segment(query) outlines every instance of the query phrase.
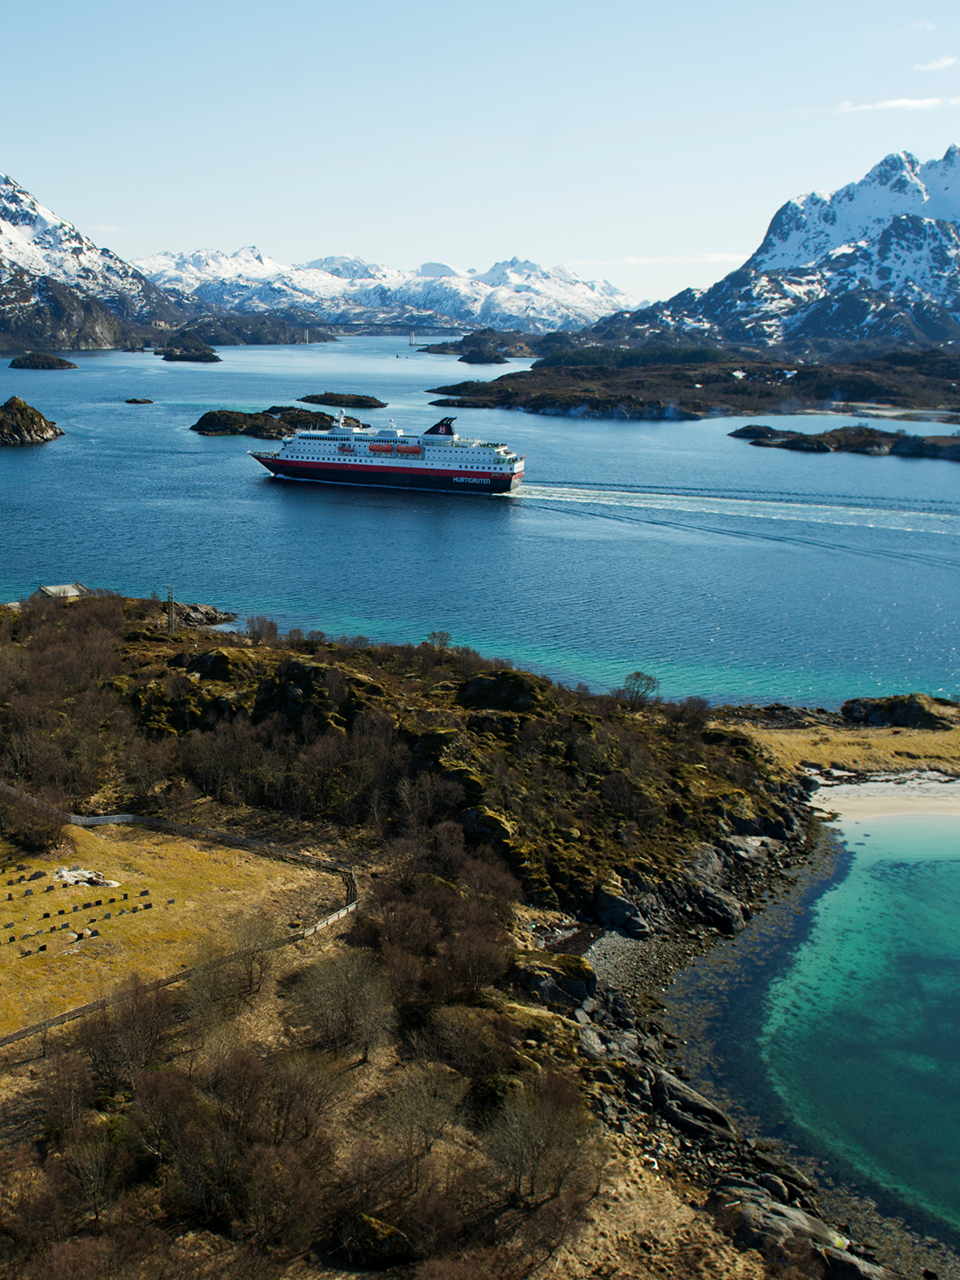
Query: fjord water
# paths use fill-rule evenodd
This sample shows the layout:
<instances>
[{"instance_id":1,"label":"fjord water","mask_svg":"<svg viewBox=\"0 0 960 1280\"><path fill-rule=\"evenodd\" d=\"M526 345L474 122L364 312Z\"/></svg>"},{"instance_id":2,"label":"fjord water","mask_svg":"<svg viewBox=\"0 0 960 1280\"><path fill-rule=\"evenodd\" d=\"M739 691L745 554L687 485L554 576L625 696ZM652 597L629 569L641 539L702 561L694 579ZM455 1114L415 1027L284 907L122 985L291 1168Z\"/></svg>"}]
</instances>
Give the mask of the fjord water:
<instances>
[{"instance_id":1,"label":"fjord water","mask_svg":"<svg viewBox=\"0 0 960 1280\"><path fill-rule=\"evenodd\" d=\"M960 819L929 815L844 821L840 832L852 856L845 874L814 905L809 932L767 992L758 1039L760 1055L782 1112L812 1149L828 1157L847 1176L902 1199L908 1211L918 1209L960 1230L960 960L956 944L960 925Z\"/></svg>"},{"instance_id":2,"label":"fjord water","mask_svg":"<svg viewBox=\"0 0 960 1280\"><path fill-rule=\"evenodd\" d=\"M479 368L416 352L403 338L359 337L315 346L223 348L221 365L170 364L149 354L71 353L77 372L0 371L0 403L17 394L59 423L67 435L43 447L0 449L0 600L16 599L43 582L76 581L146 596L173 583L178 599L212 602L241 615L267 614L282 626L416 642L435 630L448 630L455 640L569 682L609 688L637 667L658 676L666 695L702 694L716 701L764 701L832 705L852 696L919 689L952 697L960 688L957 601L960 564L960 467L941 461L791 453L754 448L727 435L746 419L719 418L696 423L596 422L501 411L459 410L460 434L507 442L526 455L528 480L517 494L493 497L365 490L273 480L247 453L256 440L200 437L188 429L207 408L261 409L326 389L376 395L390 407L361 414L364 421L419 431L449 410L430 408L428 388L466 378L492 378L526 363ZM807 432L842 420L805 417L795 422ZM151 398L153 405L126 405L133 396Z\"/></svg>"}]
</instances>

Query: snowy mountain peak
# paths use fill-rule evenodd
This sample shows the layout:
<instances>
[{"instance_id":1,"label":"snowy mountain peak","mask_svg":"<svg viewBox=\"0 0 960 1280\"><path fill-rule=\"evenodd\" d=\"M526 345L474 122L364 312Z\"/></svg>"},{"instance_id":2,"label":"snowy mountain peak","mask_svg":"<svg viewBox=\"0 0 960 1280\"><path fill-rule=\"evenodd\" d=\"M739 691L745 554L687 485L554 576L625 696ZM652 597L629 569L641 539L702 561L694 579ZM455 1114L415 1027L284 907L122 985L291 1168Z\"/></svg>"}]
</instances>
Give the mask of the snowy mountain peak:
<instances>
[{"instance_id":1,"label":"snowy mountain peak","mask_svg":"<svg viewBox=\"0 0 960 1280\"><path fill-rule=\"evenodd\" d=\"M18 270L38 281L47 280L97 300L122 319L148 322L157 318L172 319L177 313L179 304L158 292L141 273L107 249L98 247L73 225L43 206L27 191L7 175L0 175L0 271Z\"/></svg>"},{"instance_id":2,"label":"snowy mountain peak","mask_svg":"<svg viewBox=\"0 0 960 1280\"><path fill-rule=\"evenodd\" d=\"M380 264L370 263L358 257L350 255L330 255L307 263L303 269L315 269L344 280L365 279L377 279L385 273L385 269Z\"/></svg>"},{"instance_id":3,"label":"snowy mountain peak","mask_svg":"<svg viewBox=\"0 0 960 1280\"><path fill-rule=\"evenodd\" d=\"M430 278L461 277L464 273L447 264L436 262L428 262L422 264L417 268L416 273L418 276Z\"/></svg>"},{"instance_id":4,"label":"snowy mountain peak","mask_svg":"<svg viewBox=\"0 0 960 1280\"><path fill-rule=\"evenodd\" d=\"M806 355L874 349L894 349L960 342L960 148L952 145L941 159L922 163L908 151L888 154L861 179L834 192L814 192L788 201L775 213L762 244L745 264L701 294L689 290L626 319L627 331L645 337L665 329L694 338L759 347L779 347Z\"/></svg>"},{"instance_id":5,"label":"snowy mountain peak","mask_svg":"<svg viewBox=\"0 0 960 1280\"><path fill-rule=\"evenodd\" d=\"M954 222L960 221L960 148L951 145L941 160L933 160L923 164L909 152L891 153L859 180L832 193L816 192L787 201L774 216L762 244L744 266L756 270L772 270L815 263L843 245L872 241L898 214Z\"/></svg>"}]
</instances>

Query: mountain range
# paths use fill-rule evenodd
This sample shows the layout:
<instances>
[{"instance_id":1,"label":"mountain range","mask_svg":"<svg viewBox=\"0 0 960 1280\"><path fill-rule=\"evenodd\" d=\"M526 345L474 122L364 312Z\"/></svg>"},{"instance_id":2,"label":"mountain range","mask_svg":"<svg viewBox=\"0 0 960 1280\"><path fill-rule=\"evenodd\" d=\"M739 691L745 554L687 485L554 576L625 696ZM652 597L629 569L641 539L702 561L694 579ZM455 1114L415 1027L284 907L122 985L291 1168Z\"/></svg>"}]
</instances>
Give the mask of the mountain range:
<instances>
[{"instance_id":1,"label":"mountain range","mask_svg":"<svg viewBox=\"0 0 960 1280\"><path fill-rule=\"evenodd\" d=\"M186 254L162 253L133 264L98 246L9 177L0 174L0 349L21 350L36 346L63 349L110 347L156 338L163 331L199 321L215 321L216 341L298 341L309 327L402 325L410 328L483 327L540 333L581 328L611 313L635 305L635 299L606 282L586 282L563 266L547 271L535 263L516 258L498 263L486 273L459 270L442 263L426 263L415 271L402 271L344 256L325 257L297 267L282 264L249 247L231 255L212 250Z\"/></svg>"},{"instance_id":2,"label":"mountain range","mask_svg":"<svg viewBox=\"0 0 960 1280\"><path fill-rule=\"evenodd\" d=\"M214 250L184 254L165 252L135 261L135 265L153 284L183 294L211 308L247 313L291 311L313 316L317 324L397 323L414 327L445 325L521 330L534 334L581 328L636 301L606 281L584 281L563 265L545 271L539 264L515 258L497 263L488 272L462 271L443 263L429 262L412 271L404 271L346 256L327 256L296 267L279 263L251 246L229 255Z\"/></svg>"},{"instance_id":3,"label":"mountain range","mask_svg":"<svg viewBox=\"0 0 960 1280\"><path fill-rule=\"evenodd\" d=\"M94 243L9 178L0 175L0 349L106 347L156 338L160 332L195 322L214 324L217 342L300 341L306 328L378 326L483 328L531 333L579 333L576 342L633 347L680 346L727 347L807 359L849 359L891 350L960 344L960 149L952 145L941 159L922 163L908 151L889 154L861 180L831 193L815 192L790 200L777 211L760 246L744 264L708 289L686 289L664 302L637 305L608 282L585 281L563 266L549 270L515 257L481 273L431 261L409 272L345 256L328 256L299 265L281 264L251 247L236 251L162 252L130 264Z\"/></svg>"},{"instance_id":4,"label":"mountain range","mask_svg":"<svg viewBox=\"0 0 960 1280\"><path fill-rule=\"evenodd\" d=\"M777 211L759 248L742 266L706 290L688 289L663 302L604 320L591 330L592 341L640 346L664 342L743 347L813 358L863 355L877 351L960 343L960 151L952 145L941 159L922 163L908 151L890 154L860 180L831 193L816 192L790 200Z\"/></svg>"}]
</instances>

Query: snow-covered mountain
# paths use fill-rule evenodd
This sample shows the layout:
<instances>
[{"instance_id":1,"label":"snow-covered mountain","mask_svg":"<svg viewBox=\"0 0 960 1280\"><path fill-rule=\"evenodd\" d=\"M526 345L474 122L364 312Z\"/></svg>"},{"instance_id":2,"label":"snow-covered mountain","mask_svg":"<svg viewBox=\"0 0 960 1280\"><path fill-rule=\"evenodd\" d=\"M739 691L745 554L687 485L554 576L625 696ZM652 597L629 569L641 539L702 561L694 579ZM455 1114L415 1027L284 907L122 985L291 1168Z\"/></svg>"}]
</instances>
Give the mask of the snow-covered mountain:
<instances>
[{"instance_id":1,"label":"snow-covered mountain","mask_svg":"<svg viewBox=\"0 0 960 1280\"><path fill-rule=\"evenodd\" d=\"M230 255L217 251L199 251L191 254L161 253L136 261L135 265L154 285L186 294L208 306L249 313L291 309L312 313L319 322L328 324L401 322L413 325L444 324L523 330L536 333L579 328L636 303L626 294L604 281L585 281L563 266L546 271L536 263L514 259L498 263L485 273L462 271L443 263L426 263L413 271L404 271L346 256L325 257L297 267L279 263L250 246Z\"/></svg>"},{"instance_id":2,"label":"snow-covered mountain","mask_svg":"<svg viewBox=\"0 0 960 1280\"><path fill-rule=\"evenodd\" d=\"M642 341L662 334L756 347L778 347L801 354L836 352L838 348L901 347L960 341L960 147L951 146L942 159L921 163L909 151L889 155L860 180L831 193L816 192L787 201L774 215L762 244L744 265L707 290L687 290L664 302L598 327L605 335Z\"/></svg>"},{"instance_id":3,"label":"snow-covered mountain","mask_svg":"<svg viewBox=\"0 0 960 1280\"><path fill-rule=\"evenodd\" d=\"M99 248L73 225L40 204L37 199L8 176L0 175L0 284L16 284L25 301L31 285L39 304L52 285L62 297L66 289L101 304L118 319L146 323L183 320L183 306L161 292L140 272L107 249Z\"/></svg>"}]
</instances>

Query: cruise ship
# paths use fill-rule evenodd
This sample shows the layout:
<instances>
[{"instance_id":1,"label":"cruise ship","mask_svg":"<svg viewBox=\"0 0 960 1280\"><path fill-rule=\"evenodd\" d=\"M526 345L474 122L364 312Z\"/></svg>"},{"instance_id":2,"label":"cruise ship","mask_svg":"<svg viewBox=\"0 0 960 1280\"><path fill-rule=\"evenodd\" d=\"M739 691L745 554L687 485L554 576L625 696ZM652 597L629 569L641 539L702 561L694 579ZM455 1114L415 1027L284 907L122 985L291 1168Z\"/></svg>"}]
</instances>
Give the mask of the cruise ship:
<instances>
[{"instance_id":1,"label":"cruise ship","mask_svg":"<svg viewBox=\"0 0 960 1280\"><path fill-rule=\"evenodd\" d=\"M347 425L342 411L338 423L326 431L302 430L283 440L279 451L247 451L276 477L296 480L369 486L455 492L505 493L519 488L524 476L524 459L506 445L460 437L453 429L454 418L445 418L419 435L407 435L391 421L389 427L376 430L369 427Z\"/></svg>"}]
</instances>

